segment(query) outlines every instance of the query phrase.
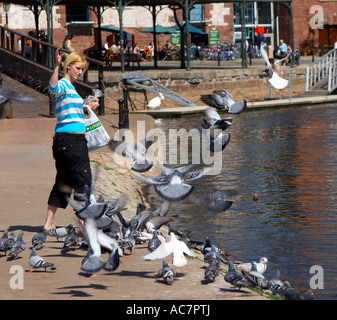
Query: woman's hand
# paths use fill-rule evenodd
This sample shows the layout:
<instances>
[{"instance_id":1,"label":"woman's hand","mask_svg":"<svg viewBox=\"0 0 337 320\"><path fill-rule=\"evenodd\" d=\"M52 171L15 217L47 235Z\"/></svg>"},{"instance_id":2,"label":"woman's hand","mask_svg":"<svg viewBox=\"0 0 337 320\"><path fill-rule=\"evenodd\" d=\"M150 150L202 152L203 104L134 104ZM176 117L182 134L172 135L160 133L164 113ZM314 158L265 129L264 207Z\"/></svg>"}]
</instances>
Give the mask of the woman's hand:
<instances>
[{"instance_id":1,"label":"woman's hand","mask_svg":"<svg viewBox=\"0 0 337 320\"><path fill-rule=\"evenodd\" d=\"M61 63L63 58L64 54L60 54L60 49L58 48L55 52L55 66L60 66Z\"/></svg>"},{"instance_id":2,"label":"woman's hand","mask_svg":"<svg viewBox=\"0 0 337 320\"><path fill-rule=\"evenodd\" d=\"M99 101L98 99L94 99L89 101L86 103L87 106L91 108L91 110L95 110L99 105Z\"/></svg>"}]
</instances>

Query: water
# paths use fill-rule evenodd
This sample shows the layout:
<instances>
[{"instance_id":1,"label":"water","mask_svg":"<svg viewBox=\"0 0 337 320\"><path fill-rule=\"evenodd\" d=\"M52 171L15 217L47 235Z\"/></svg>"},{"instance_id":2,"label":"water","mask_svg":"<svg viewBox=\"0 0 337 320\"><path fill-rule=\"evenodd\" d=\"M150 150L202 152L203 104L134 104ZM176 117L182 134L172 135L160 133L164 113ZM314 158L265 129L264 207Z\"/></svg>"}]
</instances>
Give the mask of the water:
<instances>
[{"instance_id":1,"label":"water","mask_svg":"<svg viewBox=\"0 0 337 320\"><path fill-rule=\"evenodd\" d=\"M233 115L233 124L227 131L231 136L231 141L223 152L221 173L214 176L208 176L194 183L195 189L191 195L198 197L209 193L213 188L228 189L239 186L241 190L230 209L223 213L215 214L199 206L189 199L175 203L169 215L178 215L172 224L178 229L185 232L193 239L203 241L206 235L218 246L229 253L232 259L246 262L257 261L263 256L268 257L269 263L265 276L270 278L279 268L282 280L288 280L292 286L303 292L310 289L310 279L315 275L309 271L311 266L320 265L324 272L323 282L324 288L314 290L315 299L337 299L335 287L337 272L335 267L337 234L336 224L337 220L336 188L337 182L337 110L336 105L320 105L308 107L294 107L253 111L247 111L239 115ZM184 128L188 130L200 126L200 114L178 118L164 119L157 126L165 132L172 128ZM156 205L162 201L150 186L148 199ZM258 201L253 201L254 194L258 194Z\"/></svg>"}]
</instances>

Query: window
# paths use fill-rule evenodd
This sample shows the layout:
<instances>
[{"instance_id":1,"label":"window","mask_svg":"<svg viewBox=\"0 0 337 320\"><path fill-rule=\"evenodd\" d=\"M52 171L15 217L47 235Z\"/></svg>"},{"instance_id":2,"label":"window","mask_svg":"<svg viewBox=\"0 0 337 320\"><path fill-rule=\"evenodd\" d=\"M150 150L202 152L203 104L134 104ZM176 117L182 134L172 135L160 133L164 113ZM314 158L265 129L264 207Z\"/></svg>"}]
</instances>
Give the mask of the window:
<instances>
[{"instance_id":1,"label":"window","mask_svg":"<svg viewBox=\"0 0 337 320\"><path fill-rule=\"evenodd\" d=\"M248 2L246 3L245 18L245 24L254 24L254 2ZM241 24L241 16L240 7L241 7L240 3L234 2L234 24Z\"/></svg>"},{"instance_id":2,"label":"window","mask_svg":"<svg viewBox=\"0 0 337 320\"><path fill-rule=\"evenodd\" d=\"M257 3L258 17L258 23L261 24L271 24L271 3L259 2Z\"/></svg>"},{"instance_id":3,"label":"window","mask_svg":"<svg viewBox=\"0 0 337 320\"><path fill-rule=\"evenodd\" d=\"M79 21L89 21L90 19L90 12L89 7L75 6L66 6L66 22Z\"/></svg>"},{"instance_id":4,"label":"window","mask_svg":"<svg viewBox=\"0 0 337 320\"><path fill-rule=\"evenodd\" d=\"M204 5L202 4L194 4L191 9L190 12L189 17L190 21L195 22L200 21L204 21Z\"/></svg>"}]
</instances>

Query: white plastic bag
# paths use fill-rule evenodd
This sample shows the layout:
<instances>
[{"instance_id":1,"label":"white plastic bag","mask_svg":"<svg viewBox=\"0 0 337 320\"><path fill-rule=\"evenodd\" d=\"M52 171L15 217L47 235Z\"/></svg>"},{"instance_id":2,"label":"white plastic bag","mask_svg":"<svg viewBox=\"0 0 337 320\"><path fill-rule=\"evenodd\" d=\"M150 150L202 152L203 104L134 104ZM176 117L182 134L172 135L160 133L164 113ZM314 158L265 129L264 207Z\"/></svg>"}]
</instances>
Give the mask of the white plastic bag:
<instances>
[{"instance_id":1,"label":"white plastic bag","mask_svg":"<svg viewBox=\"0 0 337 320\"><path fill-rule=\"evenodd\" d=\"M85 135L86 138L88 143L88 147L89 151L102 147L108 144L110 140L111 140L109 135L96 115L91 109L91 108L85 105L83 106L86 107L86 108L88 112L89 118L85 119L86 132Z\"/></svg>"}]
</instances>

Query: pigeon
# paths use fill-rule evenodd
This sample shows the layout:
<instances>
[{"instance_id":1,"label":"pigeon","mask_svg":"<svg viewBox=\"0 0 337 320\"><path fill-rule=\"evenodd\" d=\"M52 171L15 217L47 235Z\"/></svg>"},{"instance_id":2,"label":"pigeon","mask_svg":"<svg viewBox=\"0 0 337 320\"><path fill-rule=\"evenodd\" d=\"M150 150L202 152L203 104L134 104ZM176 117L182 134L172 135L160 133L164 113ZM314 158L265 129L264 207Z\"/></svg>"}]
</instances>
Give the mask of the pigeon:
<instances>
[{"instance_id":1,"label":"pigeon","mask_svg":"<svg viewBox=\"0 0 337 320\"><path fill-rule=\"evenodd\" d=\"M219 133L225 130L231 126L232 124L232 118L227 118L221 119L221 118L217 111L213 108L209 108L205 111L208 117L208 119L202 118L201 121L202 127L205 129L210 129L212 138L216 138L217 137Z\"/></svg>"},{"instance_id":2,"label":"pigeon","mask_svg":"<svg viewBox=\"0 0 337 320\"><path fill-rule=\"evenodd\" d=\"M152 233L156 230L160 229L161 227L162 226L168 224L168 223L173 221L174 219L164 216L157 216L155 217L154 217L145 222L145 225L147 232Z\"/></svg>"},{"instance_id":3,"label":"pigeon","mask_svg":"<svg viewBox=\"0 0 337 320\"><path fill-rule=\"evenodd\" d=\"M218 263L222 262L226 264L227 262L221 255L218 251L215 245L211 245L211 249L204 254L204 261L207 262L211 263L212 260L216 260L220 262Z\"/></svg>"},{"instance_id":4,"label":"pigeon","mask_svg":"<svg viewBox=\"0 0 337 320\"><path fill-rule=\"evenodd\" d=\"M48 262L36 253L36 249L33 247L30 255L29 262L29 264L34 268L29 272L32 272L37 269L41 268L45 268L45 273L47 269L52 270L56 270L56 268L53 263L50 263Z\"/></svg>"},{"instance_id":5,"label":"pigeon","mask_svg":"<svg viewBox=\"0 0 337 320\"><path fill-rule=\"evenodd\" d=\"M8 235L8 239L10 240L10 246L11 248L13 244L17 239L17 238L13 231Z\"/></svg>"},{"instance_id":6,"label":"pigeon","mask_svg":"<svg viewBox=\"0 0 337 320\"><path fill-rule=\"evenodd\" d=\"M0 87L0 104L2 104L8 101L9 100L13 100L22 102L27 103L36 103L37 101L36 99L29 97L14 91L4 88L1 84Z\"/></svg>"},{"instance_id":7,"label":"pigeon","mask_svg":"<svg viewBox=\"0 0 337 320\"><path fill-rule=\"evenodd\" d=\"M82 261L81 269L86 272L90 273L94 273L99 271L104 267L105 263L101 257L101 247L98 241L98 230L94 218L88 218L85 222L85 230L88 241L89 246L87 255Z\"/></svg>"},{"instance_id":8,"label":"pigeon","mask_svg":"<svg viewBox=\"0 0 337 320\"><path fill-rule=\"evenodd\" d=\"M74 225L72 224L70 224L66 227L59 227L48 231L48 236L55 237L56 237L59 242L60 237L61 239L69 235L71 231L74 227Z\"/></svg>"},{"instance_id":9,"label":"pigeon","mask_svg":"<svg viewBox=\"0 0 337 320\"><path fill-rule=\"evenodd\" d=\"M269 288L269 284L267 279L257 270L257 266L255 261L254 261L250 264L252 264L251 271L248 273L244 271L243 274L257 286L262 289L267 289Z\"/></svg>"},{"instance_id":10,"label":"pigeon","mask_svg":"<svg viewBox=\"0 0 337 320\"><path fill-rule=\"evenodd\" d=\"M148 243L147 247L150 252L152 252L158 248L161 244L162 243L158 236L158 234L156 230L153 232L153 236L148 242Z\"/></svg>"},{"instance_id":11,"label":"pigeon","mask_svg":"<svg viewBox=\"0 0 337 320\"><path fill-rule=\"evenodd\" d=\"M206 104L210 106L219 110L226 110L227 108L227 112L231 114L239 114L245 110L247 105L246 100L244 100L236 102L232 95L227 91L225 90L216 90L211 94L201 95L201 100Z\"/></svg>"},{"instance_id":12,"label":"pigeon","mask_svg":"<svg viewBox=\"0 0 337 320\"><path fill-rule=\"evenodd\" d=\"M282 293L285 289L285 285L280 279L280 272L278 269L275 274L269 281L269 288L272 292L275 295L279 295L279 293Z\"/></svg>"},{"instance_id":13,"label":"pigeon","mask_svg":"<svg viewBox=\"0 0 337 320\"><path fill-rule=\"evenodd\" d=\"M36 234L32 237L32 244L35 249L38 250L42 249L44 241L45 243L46 241L47 236L49 233L49 231L45 230L44 231Z\"/></svg>"},{"instance_id":14,"label":"pigeon","mask_svg":"<svg viewBox=\"0 0 337 320\"><path fill-rule=\"evenodd\" d=\"M173 256L173 265L180 267L186 265L187 261L184 255L184 253L188 255L193 257L194 253L189 249L183 241L179 241L174 233L170 231L170 235L168 241L163 241L161 245L154 251L147 254L142 257L145 260L150 260L161 259L169 256L172 252Z\"/></svg>"},{"instance_id":15,"label":"pigeon","mask_svg":"<svg viewBox=\"0 0 337 320\"><path fill-rule=\"evenodd\" d=\"M194 187L187 183L197 180L201 178L207 174L212 171L212 168L208 167L192 171L191 169L194 165L188 165L180 167L173 169L165 165L166 166L157 163L158 168L162 171L160 176L144 176L136 175L139 179L148 184L156 186L154 187L159 196L168 201L175 202L180 201L188 197L193 191Z\"/></svg>"},{"instance_id":16,"label":"pigeon","mask_svg":"<svg viewBox=\"0 0 337 320\"><path fill-rule=\"evenodd\" d=\"M121 234L120 224L116 221L112 221L114 222L107 228L103 230L104 233L108 235L108 236L117 240L121 239L122 235Z\"/></svg>"},{"instance_id":17,"label":"pigeon","mask_svg":"<svg viewBox=\"0 0 337 320\"><path fill-rule=\"evenodd\" d=\"M194 84L195 85L200 84L201 80L202 79L193 79L189 77L187 79L189 83Z\"/></svg>"},{"instance_id":18,"label":"pigeon","mask_svg":"<svg viewBox=\"0 0 337 320\"><path fill-rule=\"evenodd\" d=\"M206 281L209 282L214 282L216 277L219 276L220 272L220 263L217 259L213 259L209 262L211 263L206 267L204 275Z\"/></svg>"},{"instance_id":19,"label":"pigeon","mask_svg":"<svg viewBox=\"0 0 337 320\"><path fill-rule=\"evenodd\" d=\"M65 239L64 242L63 251L68 251L72 246L75 251L75 248L79 240L79 238L75 231L75 228L73 228L70 233Z\"/></svg>"},{"instance_id":20,"label":"pigeon","mask_svg":"<svg viewBox=\"0 0 337 320\"><path fill-rule=\"evenodd\" d=\"M5 253L6 256L7 252L8 251L11 249L11 245L12 245L10 240L8 236L8 230L5 230L3 235L0 239L0 251Z\"/></svg>"},{"instance_id":21,"label":"pigeon","mask_svg":"<svg viewBox=\"0 0 337 320\"><path fill-rule=\"evenodd\" d=\"M214 188L211 194L209 195L198 197L194 197L192 194L189 199L190 200L203 208L205 208L205 207L210 211L217 213L225 212L227 210L232 206L233 202L233 201L227 199L234 197L239 193L239 189L234 189L220 190L215 187Z\"/></svg>"},{"instance_id":22,"label":"pigeon","mask_svg":"<svg viewBox=\"0 0 337 320\"><path fill-rule=\"evenodd\" d=\"M17 258L19 254L25 250L26 250L26 244L23 240L23 236L24 232L22 231L21 230L17 238L17 239L13 244L10 250L8 260L12 260Z\"/></svg>"},{"instance_id":23,"label":"pigeon","mask_svg":"<svg viewBox=\"0 0 337 320\"><path fill-rule=\"evenodd\" d=\"M163 94L161 93L159 93L158 96L150 100L147 106L149 110L150 109L154 109L155 110L159 108L161 104L162 100L166 99L165 98Z\"/></svg>"},{"instance_id":24,"label":"pigeon","mask_svg":"<svg viewBox=\"0 0 337 320\"><path fill-rule=\"evenodd\" d=\"M266 257L262 257L261 259L260 257L260 262L256 263L257 269L258 272L262 274L266 271L268 263L268 259ZM236 266L239 271L249 273L251 270L252 264L250 263L242 263Z\"/></svg>"},{"instance_id":25,"label":"pigeon","mask_svg":"<svg viewBox=\"0 0 337 320\"><path fill-rule=\"evenodd\" d=\"M103 268L106 271L115 271L119 267L120 261L120 254L118 250L118 247L115 247L110 253L108 259L106 260L104 265Z\"/></svg>"},{"instance_id":26,"label":"pigeon","mask_svg":"<svg viewBox=\"0 0 337 320\"><path fill-rule=\"evenodd\" d=\"M174 278L176 275L176 274L173 268L170 267L166 260L163 260L163 267L158 272L158 276L164 278L165 282L169 285L170 285L174 282Z\"/></svg>"},{"instance_id":27,"label":"pigeon","mask_svg":"<svg viewBox=\"0 0 337 320\"><path fill-rule=\"evenodd\" d=\"M130 233L128 233L128 235L119 240L118 243L123 252L123 256L126 250L130 250L130 254L132 254L133 247L135 246L136 242L135 238L137 234L136 231L137 230L131 229Z\"/></svg>"},{"instance_id":28,"label":"pigeon","mask_svg":"<svg viewBox=\"0 0 337 320\"><path fill-rule=\"evenodd\" d=\"M239 291L242 287L246 287L253 286L253 283L241 273L235 270L234 264L233 262L229 260L228 263L228 271L224 277L224 280L228 283L229 283L235 287L239 288Z\"/></svg>"},{"instance_id":29,"label":"pigeon","mask_svg":"<svg viewBox=\"0 0 337 320\"><path fill-rule=\"evenodd\" d=\"M171 202L169 201L164 201L161 205L152 212L151 217L152 218L156 216L160 216L163 217L167 215L171 207Z\"/></svg>"},{"instance_id":30,"label":"pigeon","mask_svg":"<svg viewBox=\"0 0 337 320\"><path fill-rule=\"evenodd\" d=\"M266 51L262 45L261 47L261 55L263 59L267 66L266 70L265 70L269 77L269 82L274 88L282 90L283 89L287 86L289 81L283 78L282 77L282 72L280 68L280 65L282 61L288 58L288 56L280 60L274 61L273 65L270 63L268 55Z\"/></svg>"},{"instance_id":31,"label":"pigeon","mask_svg":"<svg viewBox=\"0 0 337 320\"><path fill-rule=\"evenodd\" d=\"M313 295L310 289L309 291L308 291L303 294L298 291L292 287L288 281L285 281L284 284L285 284L284 299L287 300L313 300Z\"/></svg>"}]
</instances>

